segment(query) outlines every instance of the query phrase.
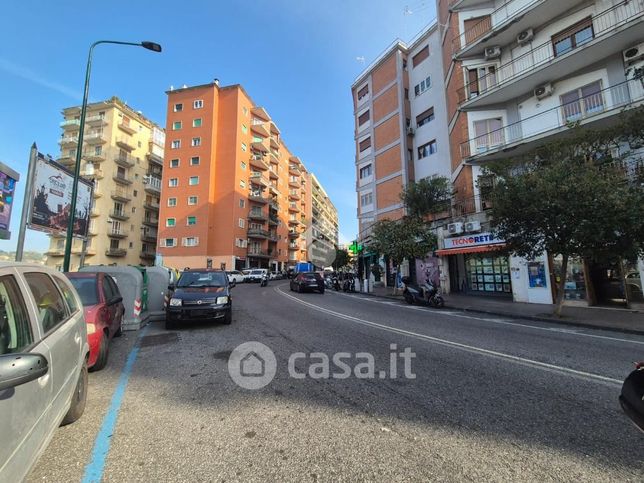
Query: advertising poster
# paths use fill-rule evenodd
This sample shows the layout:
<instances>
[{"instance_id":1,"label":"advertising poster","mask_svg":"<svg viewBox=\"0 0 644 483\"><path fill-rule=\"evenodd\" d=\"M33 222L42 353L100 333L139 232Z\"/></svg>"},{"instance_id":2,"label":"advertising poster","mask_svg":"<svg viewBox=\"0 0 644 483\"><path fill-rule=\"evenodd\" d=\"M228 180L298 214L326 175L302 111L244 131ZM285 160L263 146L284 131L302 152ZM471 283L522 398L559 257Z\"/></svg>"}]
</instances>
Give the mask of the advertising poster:
<instances>
[{"instance_id":1,"label":"advertising poster","mask_svg":"<svg viewBox=\"0 0 644 483\"><path fill-rule=\"evenodd\" d=\"M528 268L529 288L543 288L547 287L547 284L545 272L545 266L543 262L528 262Z\"/></svg>"},{"instance_id":2,"label":"advertising poster","mask_svg":"<svg viewBox=\"0 0 644 483\"><path fill-rule=\"evenodd\" d=\"M19 180L19 175L15 171L0 163L0 239L10 239L10 234L9 229L10 225L12 208L14 203L14 199L16 182Z\"/></svg>"},{"instance_id":3,"label":"advertising poster","mask_svg":"<svg viewBox=\"0 0 644 483\"><path fill-rule=\"evenodd\" d=\"M436 287L440 287L440 268L439 264L440 260L438 257L430 256L423 259L415 259L416 269L416 284L423 284L428 281Z\"/></svg>"},{"instance_id":4,"label":"advertising poster","mask_svg":"<svg viewBox=\"0 0 644 483\"><path fill-rule=\"evenodd\" d=\"M50 233L66 233L71 205L73 175L61 166L41 158L37 158L34 182L34 198L29 227L33 229ZM86 237L89 224L92 199L93 184L86 180L80 179L78 185L78 192L73 233L75 237Z\"/></svg>"}]
</instances>

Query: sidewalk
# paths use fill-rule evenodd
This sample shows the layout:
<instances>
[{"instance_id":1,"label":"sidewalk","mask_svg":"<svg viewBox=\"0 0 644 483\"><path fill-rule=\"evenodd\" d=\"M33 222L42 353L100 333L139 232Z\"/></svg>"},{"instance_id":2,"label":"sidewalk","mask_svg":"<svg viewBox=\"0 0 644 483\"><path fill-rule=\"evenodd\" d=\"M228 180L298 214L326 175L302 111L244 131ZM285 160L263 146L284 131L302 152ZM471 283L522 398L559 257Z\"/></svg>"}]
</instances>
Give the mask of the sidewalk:
<instances>
[{"instance_id":1,"label":"sidewalk","mask_svg":"<svg viewBox=\"0 0 644 483\"><path fill-rule=\"evenodd\" d=\"M635 309L630 310L617 308L564 306L561 319L554 315L555 305L523 303L494 297L484 297L459 294L444 295L446 309L489 314L507 317L549 322L579 326L597 328L644 335L644 311ZM392 295L392 287L375 287L372 293L366 295L402 300L402 295Z\"/></svg>"}]
</instances>

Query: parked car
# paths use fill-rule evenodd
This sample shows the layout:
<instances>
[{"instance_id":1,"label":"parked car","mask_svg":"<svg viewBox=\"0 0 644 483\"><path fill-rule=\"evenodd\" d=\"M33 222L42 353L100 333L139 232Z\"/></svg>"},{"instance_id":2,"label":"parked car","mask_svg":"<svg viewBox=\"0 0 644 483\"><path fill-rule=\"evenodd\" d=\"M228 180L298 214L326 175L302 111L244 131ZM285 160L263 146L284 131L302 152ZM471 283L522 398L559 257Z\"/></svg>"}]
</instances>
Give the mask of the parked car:
<instances>
[{"instance_id":1,"label":"parked car","mask_svg":"<svg viewBox=\"0 0 644 483\"><path fill-rule=\"evenodd\" d=\"M271 272L269 275L269 279L272 280L280 280L284 277L283 276L281 272Z\"/></svg>"},{"instance_id":2,"label":"parked car","mask_svg":"<svg viewBox=\"0 0 644 483\"><path fill-rule=\"evenodd\" d=\"M247 283L248 282L261 282L262 278L267 277L268 275L268 270L266 269L252 269L250 273L246 278Z\"/></svg>"},{"instance_id":3,"label":"parked car","mask_svg":"<svg viewBox=\"0 0 644 483\"><path fill-rule=\"evenodd\" d=\"M0 263L0 433L2 440L0 447L0 481L22 481L45 449L59 425L72 423L81 417L86 405L88 374L86 359L89 353L86 324L84 319L81 300L76 291L63 274L43 266L10 262Z\"/></svg>"},{"instance_id":4,"label":"parked car","mask_svg":"<svg viewBox=\"0 0 644 483\"><path fill-rule=\"evenodd\" d=\"M249 277L252 271L251 269L245 269L241 271L244 276L244 282L250 282Z\"/></svg>"},{"instance_id":5,"label":"parked car","mask_svg":"<svg viewBox=\"0 0 644 483\"><path fill-rule=\"evenodd\" d=\"M75 272L66 274L79 295L83 305L90 349L90 353L87 366L92 370L100 370L108 363L109 345L112 338L122 334L122 325L125 311L123 303L123 298L115 281L109 274L102 272Z\"/></svg>"},{"instance_id":6,"label":"parked car","mask_svg":"<svg viewBox=\"0 0 644 483\"><path fill-rule=\"evenodd\" d=\"M290 290L298 292L313 291L318 290L322 295L325 290L324 280L320 274L315 272L302 272L295 275L290 282Z\"/></svg>"},{"instance_id":7,"label":"parked car","mask_svg":"<svg viewBox=\"0 0 644 483\"><path fill-rule=\"evenodd\" d=\"M174 291L166 312L166 329L172 329L181 323L199 320L220 320L225 324L230 324L232 320L232 303L230 291L231 287L226 272L218 269L189 269L182 273L175 287L171 287Z\"/></svg>"},{"instance_id":8,"label":"parked car","mask_svg":"<svg viewBox=\"0 0 644 483\"><path fill-rule=\"evenodd\" d=\"M229 283L233 283L234 282L235 284L239 283L243 283L245 280L245 275L240 271L228 271L226 272L228 277Z\"/></svg>"}]
</instances>

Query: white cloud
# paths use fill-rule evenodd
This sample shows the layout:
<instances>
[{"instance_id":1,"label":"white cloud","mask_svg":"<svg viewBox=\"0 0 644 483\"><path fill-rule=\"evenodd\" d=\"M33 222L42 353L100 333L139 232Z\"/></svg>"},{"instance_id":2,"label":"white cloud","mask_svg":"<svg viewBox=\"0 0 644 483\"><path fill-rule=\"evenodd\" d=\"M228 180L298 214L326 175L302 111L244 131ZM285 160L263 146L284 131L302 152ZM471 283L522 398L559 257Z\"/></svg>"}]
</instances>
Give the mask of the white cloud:
<instances>
[{"instance_id":1,"label":"white cloud","mask_svg":"<svg viewBox=\"0 0 644 483\"><path fill-rule=\"evenodd\" d=\"M40 85L44 87L58 92L68 97L78 100L82 99L81 93L76 91L61 84L47 80L37 73L29 69L2 58L0 58L0 69L16 76Z\"/></svg>"}]
</instances>

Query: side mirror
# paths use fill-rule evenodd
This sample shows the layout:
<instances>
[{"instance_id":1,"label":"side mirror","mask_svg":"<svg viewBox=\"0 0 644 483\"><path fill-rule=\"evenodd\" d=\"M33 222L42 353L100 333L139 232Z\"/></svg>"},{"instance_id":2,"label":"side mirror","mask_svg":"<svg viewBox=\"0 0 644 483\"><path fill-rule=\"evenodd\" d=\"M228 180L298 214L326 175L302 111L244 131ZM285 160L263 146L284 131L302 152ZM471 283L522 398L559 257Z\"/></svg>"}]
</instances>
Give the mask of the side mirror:
<instances>
[{"instance_id":1,"label":"side mirror","mask_svg":"<svg viewBox=\"0 0 644 483\"><path fill-rule=\"evenodd\" d=\"M173 291L175 290L175 285L176 284L172 283L168 285L168 290Z\"/></svg>"},{"instance_id":2,"label":"side mirror","mask_svg":"<svg viewBox=\"0 0 644 483\"><path fill-rule=\"evenodd\" d=\"M18 386L37 379L48 372L48 361L44 356L39 354L24 353L22 354L19 353L15 354L6 354L0 356L0 391Z\"/></svg>"}]
</instances>

